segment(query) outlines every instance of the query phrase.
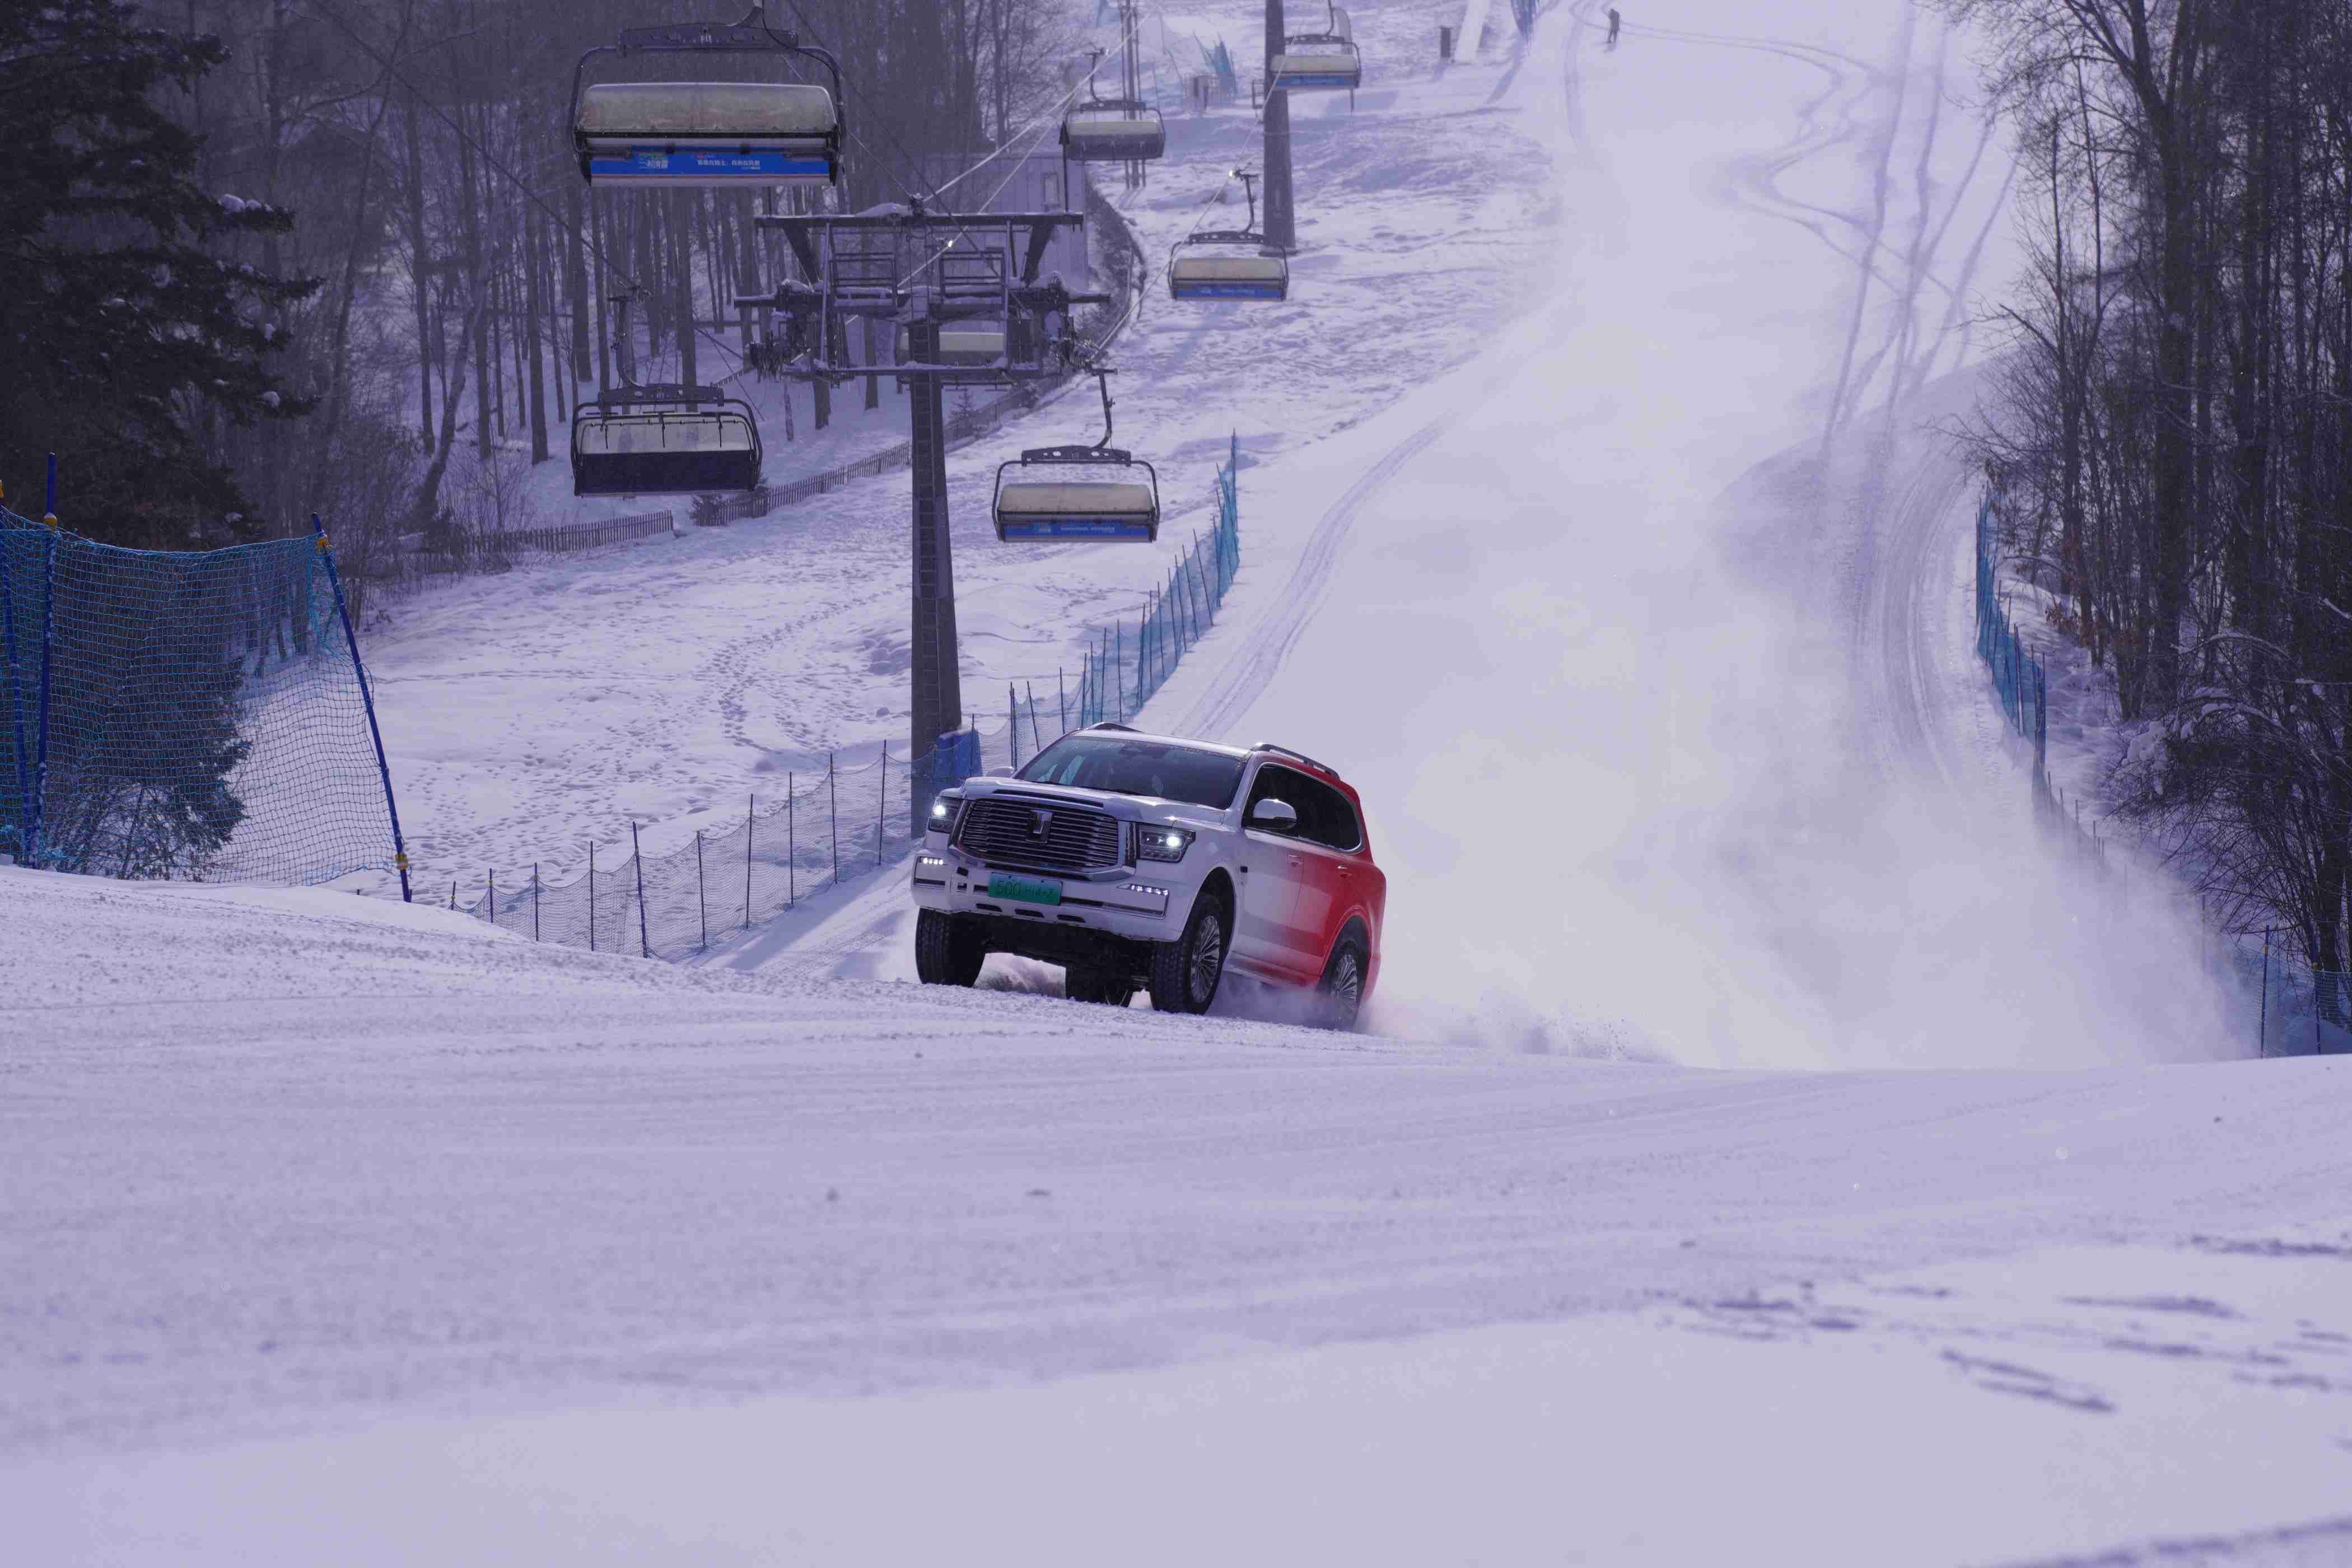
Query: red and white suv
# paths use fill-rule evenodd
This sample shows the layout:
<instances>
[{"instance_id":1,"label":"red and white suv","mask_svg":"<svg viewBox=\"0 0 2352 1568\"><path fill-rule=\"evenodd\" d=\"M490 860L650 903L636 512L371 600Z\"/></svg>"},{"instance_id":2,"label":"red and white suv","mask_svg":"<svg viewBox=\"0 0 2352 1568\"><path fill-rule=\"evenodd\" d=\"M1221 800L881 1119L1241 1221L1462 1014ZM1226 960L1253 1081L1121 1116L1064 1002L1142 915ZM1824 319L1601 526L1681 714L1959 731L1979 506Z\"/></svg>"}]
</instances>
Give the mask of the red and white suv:
<instances>
[{"instance_id":1,"label":"red and white suv","mask_svg":"<svg viewBox=\"0 0 2352 1568\"><path fill-rule=\"evenodd\" d=\"M918 974L926 984L972 984L988 952L1011 952L1065 966L1071 998L1124 1005L1142 988L1160 1011L1200 1013L1210 1007L1228 966L1262 982L1312 993L1323 1022L1351 1029L1378 976L1386 879L1372 859L1358 794L1326 764L1266 743L1244 749L1141 733L1120 724L1100 724L1064 736L1019 771L972 779L940 795L912 870Z\"/></svg>"}]
</instances>

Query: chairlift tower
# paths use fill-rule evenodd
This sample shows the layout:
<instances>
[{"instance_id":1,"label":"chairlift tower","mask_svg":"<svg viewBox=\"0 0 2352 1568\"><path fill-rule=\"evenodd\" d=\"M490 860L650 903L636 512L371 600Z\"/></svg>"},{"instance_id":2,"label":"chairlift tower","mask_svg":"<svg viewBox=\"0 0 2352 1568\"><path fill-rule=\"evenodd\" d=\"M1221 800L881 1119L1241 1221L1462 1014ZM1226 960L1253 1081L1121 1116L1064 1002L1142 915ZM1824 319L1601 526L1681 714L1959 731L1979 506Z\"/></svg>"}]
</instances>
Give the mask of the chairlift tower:
<instances>
[{"instance_id":1,"label":"chairlift tower","mask_svg":"<svg viewBox=\"0 0 2352 1568\"><path fill-rule=\"evenodd\" d=\"M1108 295L1071 293L1059 278L1039 279L1048 243L1057 231L1083 226L1077 212L953 215L929 212L917 198L902 208L856 215L762 215L756 226L783 235L799 276L781 282L771 295L739 295L735 303L782 316L786 377L835 384L876 372L849 359L845 324L851 319L891 321L902 331L905 352L891 373L908 382L911 428L910 760L929 756L942 737L963 728L945 460L948 445L943 390L946 385L1005 385L1060 379L1088 357L1073 335L1069 316L1076 306L1108 302ZM918 772L910 792L911 821L919 833L940 784L936 776ZM942 352L942 331L964 322L952 350Z\"/></svg>"},{"instance_id":2,"label":"chairlift tower","mask_svg":"<svg viewBox=\"0 0 2352 1568\"><path fill-rule=\"evenodd\" d=\"M1264 233L1268 245L1286 253L1297 247L1288 93L1281 85L1276 63L1287 36L1283 0L1265 0L1265 70L1266 92L1264 109L1262 168L1265 189L1265 216Z\"/></svg>"},{"instance_id":3,"label":"chairlift tower","mask_svg":"<svg viewBox=\"0 0 2352 1568\"><path fill-rule=\"evenodd\" d=\"M1139 66L1139 0L1120 0L1120 19L1123 61L1123 96L1129 102L1140 103ZM1129 191L1139 190L1145 184L1148 165L1144 161L1131 160L1124 165L1125 186Z\"/></svg>"}]
</instances>

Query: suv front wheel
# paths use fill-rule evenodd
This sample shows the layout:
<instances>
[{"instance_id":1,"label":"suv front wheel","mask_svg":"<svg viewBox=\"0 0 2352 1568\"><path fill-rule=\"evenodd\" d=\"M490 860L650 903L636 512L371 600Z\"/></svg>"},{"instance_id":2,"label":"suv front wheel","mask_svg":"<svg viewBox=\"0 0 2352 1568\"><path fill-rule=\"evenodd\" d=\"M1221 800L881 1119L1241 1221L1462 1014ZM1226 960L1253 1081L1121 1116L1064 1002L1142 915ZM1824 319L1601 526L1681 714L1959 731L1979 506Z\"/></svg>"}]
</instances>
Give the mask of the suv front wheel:
<instances>
[{"instance_id":1,"label":"suv front wheel","mask_svg":"<svg viewBox=\"0 0 2352 1568\"><path fill-rule=\"evenodd\" d=\"M1198 900L1181 937L1176 942L1153 944L1149 986L1154 1008L1164 1013L1205 1014L1214 998L1223 974L1227 942L1226 910L1222 900L1208 894Z\"/></svg>"},{"instance_id":2,"label":"suv front wheel","mask_svg":"<svg viewBox=\"0 0 2352 1568\"><path fill-rule=\"evenodd\" d=\"M941 910L925 909L919 911L915 945L917 974L921 984L973 986L986 957L986 942L976 921L957 917Z\"/></svg>"}]
</instances>

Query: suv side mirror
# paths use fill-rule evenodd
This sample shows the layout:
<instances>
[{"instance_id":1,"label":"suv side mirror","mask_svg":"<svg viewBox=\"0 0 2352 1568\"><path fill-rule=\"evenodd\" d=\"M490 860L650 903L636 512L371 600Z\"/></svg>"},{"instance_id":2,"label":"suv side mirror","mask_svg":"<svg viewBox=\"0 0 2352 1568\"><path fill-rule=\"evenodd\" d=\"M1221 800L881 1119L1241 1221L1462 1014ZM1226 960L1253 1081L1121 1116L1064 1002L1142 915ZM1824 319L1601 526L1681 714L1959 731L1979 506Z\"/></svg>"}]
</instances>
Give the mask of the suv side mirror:
<instances>
[{"instance_id":1,"label":"suv side mirror","mask_svg":"<svg viewBox=\"0 0 2352 1568\"><path fill-rule=\"evenodd\" d=\"M1298 821L1297 810L1288 803L1278 799L1268 798L1258 801L1250 812L1247 826L1278 833L1290 834L1297 831Z\"/></svg>"}]
</instances>

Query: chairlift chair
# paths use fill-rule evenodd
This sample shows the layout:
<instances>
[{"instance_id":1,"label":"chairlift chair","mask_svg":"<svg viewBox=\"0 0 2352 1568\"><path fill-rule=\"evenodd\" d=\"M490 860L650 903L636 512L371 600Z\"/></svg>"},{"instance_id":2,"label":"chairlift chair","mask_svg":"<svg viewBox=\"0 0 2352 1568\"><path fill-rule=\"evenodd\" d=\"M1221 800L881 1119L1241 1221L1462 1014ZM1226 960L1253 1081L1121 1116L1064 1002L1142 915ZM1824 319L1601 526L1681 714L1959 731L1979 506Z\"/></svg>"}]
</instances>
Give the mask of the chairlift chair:
<instances>
[{"instance_id":1,"label":"chairlift chair","mask_svg":"<svg viewBox=\"0 0 2352 1568\"><path fill-rule=\"evenodd\" d=\"M571 445L574 496L670 495L751 490L760 484L763 458L756 416L751 405L713 387L668 384L636 386L606 393L574 408Z\"/></svg>"},{"instance_id":2,"label":"chairlift chair","mask_svg":"<svg viewBox=\"0 0 2352 1568\"><path fill-rule=\"evenodd\" d=\"M1287 298L1288 267L1280 250L1268 247L1265 235L1251 231L1210 231L1196 232L1175 243L1168 265L1168 286L1171 300L1234 300L1281 301Z\"/></svg>"},{"instance_id":3,"label":"chairlift chair","mask_svg":"<svg viewBox=\"0 0 2352 1568\"><path fill-rule=\"evenodd\" d=\"M1074 163L1130 163L1158 160L1164 155L1166 143L1164 120L1157 108L1133 98L1102 99L1094 89L1094 74L1104 51L1096 48L1089 68L1087 101L1072 105L1065 116L1059 135L1064 160Z\"/></svg>"},{"instance_id":4,"label":"chairlift chair","mask_svg":"<svg viewBox=\"0 0 2352 1568\"><path fill-rule=\"evenodd\" d=\"M1280 301L1287 298L1288 268L1286 255L1255 227L1254 173L1236 169L1232 176L1243 182L1249 205L1249 222L1243 230L1195 230L1172 246L1167 270L1170 293L1172 300L1242 300Z\"/></svg>"},{"instance_id":5,"label":"chairlift chair","mask_svg":"<svg viewBox=\"0 0 2352 1568\"><path fill-rule=\"evenodd\" d=\"M999 540L1156 541L1160 513L1156 471L1150 464L1110 446L1111 405L1106 371L1098 370L1106 422L1104 436L1095 445L1032 448L999 468L993 507Z\"/></svg>"},{"instance_id":6,"label":"chairlift chair","mask_svg":"<svg viewBox=\"0 0 2352 1568\"><path fill-rule=\"evenodd\" d=\"M1362 85L1361 54L1352 39L1352 24L1346 12L1331 4L1325 31L1285 36L1282 51L1272 61L1273 79L1269 85L1290 90L1355 90Z\"/></svg>"},{"instance_id":7,"label":"chairlift chair","mask_svg":"<svg viewBox=\"0 0 2352 1568\"><path fill-rule=\"evenodd\" d=\"M1074 106L1066 116L1060 132L1064 156L1071 163L1119 163L1156 161L1164 155L1166 144L1165 126L1160 110L1135 100L1096 100Z\"/></svg>"},{"instance_id":8,"label":"chairlift chair","mask_svg":"<svg viewBox=\"0 0 2352 1568\"><path fill-rule=\"evenodd\" d=\"M587 50L575 71L572 121L580 168L591 185L663 187L837 184L841 169L840 72L831 54L769 26L756 5L743 21L733 25L695 24L623 29L620 44ZM822 66L830 82L624 80L589 83L585 74L597 56L671 55L788 56Z\"/></svg>"}]
</instances>

